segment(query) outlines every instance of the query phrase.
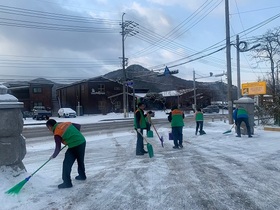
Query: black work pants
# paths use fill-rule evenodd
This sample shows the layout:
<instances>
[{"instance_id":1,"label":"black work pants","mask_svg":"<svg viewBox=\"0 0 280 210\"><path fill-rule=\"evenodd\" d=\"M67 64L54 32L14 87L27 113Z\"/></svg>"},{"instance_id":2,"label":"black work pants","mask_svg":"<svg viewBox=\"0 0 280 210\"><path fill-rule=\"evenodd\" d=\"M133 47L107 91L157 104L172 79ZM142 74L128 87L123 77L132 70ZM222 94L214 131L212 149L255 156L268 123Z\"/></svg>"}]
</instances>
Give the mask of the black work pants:
<instances>
[{"instance_id":1,"label":"black work pants","mask_svg":"<svg viewBox=\"0 0 280 210\"><path fill-rule=\"evenodd\" d=\"M137 137L136 150L136 155L143 154L144 149L143 134L143 129L141 129L141 135L138 131L137 133Z\"/></svg>"},{"instance_id":2,"label":"black work pants","mask_svg":"<svg viewBox=\"0 0 280 210\"><path fill-rule=\"evenodd\" d=\"M78 168L78 173L81 177L85 177L85 169L84 160L85 152L86 142L83 143L73 148L68 148L65 154L65 157L63 163L62 178L65 183L71 183L71 170L75 160L77 160Z\"/></svg>"},{"instance_id":3,"label":"black work pants","mask_svg":"<svg viewBox=\"0 0 280 210\"><path fill-rule=\"evenodd\" d=\"M172 127L172 132L174 144L177 148L180 144L181 146L183 142L183 127Z\"/></svg>"},{"instance_id":4,"label":"black work pants","mask_svg":"<svg viewBox=\"0 0 280 210\"><path fill-rule=\"evenodd\" d=\"M203 129L203 121L196 121L196 135L197 133L199 128L200 128L199 132L201 133Z\"/></svg>"},{"instance_id":5,"label":"black work pants","mask_svg":"<svg viewBox=\"0 0 280 210\"><path fill-rule=\"evenodd\" d=\"M235 122L237 129L236 127L237 135L240 136L241 136L241 132L240 127L242 122L244 122L246 126L247 130L248 137L249 136L251 136L251 131L249 123L249 119L247 118L237 118Z\"/></svg>"}]
</instances>

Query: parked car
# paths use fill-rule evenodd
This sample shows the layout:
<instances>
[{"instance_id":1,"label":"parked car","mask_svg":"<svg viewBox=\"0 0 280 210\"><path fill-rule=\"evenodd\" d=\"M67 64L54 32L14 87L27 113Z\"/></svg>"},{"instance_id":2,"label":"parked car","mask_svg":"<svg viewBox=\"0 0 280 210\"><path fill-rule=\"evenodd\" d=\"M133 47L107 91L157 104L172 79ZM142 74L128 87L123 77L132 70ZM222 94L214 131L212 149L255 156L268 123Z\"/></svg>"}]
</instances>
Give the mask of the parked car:
<instances>
[{"instance_id":1,"label":"parked car","mask_svg":"<svg viewBox=\"0 0 280 210\"><path fill-rule=\"evenodd\" d=\"M32 110L32 118L38 120L45 120L52 116L52 113L50 109L47 109L43 106L34 106Z\"/></svg>"},{"instance_id":2,"label":"parked car","mask_svg":"<svg viewBox=\"0 0 280 210\"><path fill-rule=\"evenodd\" d=\"M74 119L77 115L76 116L76 111L72 110L74 109L68 108L60 108L58 111L58 115L59 119L61 117L74 117Z\"/></svg>"},{"instance_id":3,"label":"parked car","mask_svg":"<svg viewBox=\"0 0 280 210\"><path fill-rule=\"evenodd\" d=\"M228 106L224 106L223 109L228 110ZM236 106L234 104L232 108L233 108L234 111L236 108Z\"/></svg>"},{"instance_id":4,"label":"parked car","mask_svg":"<svg viewBox=\"0 0 280 210\"><path fill-rule=\"evenodd\" d=\"M33 117L33 113L30 111L22 111L22 114L24 119L28 118L32 118Z\"/></svg>"},{"instance_id":5,"label":"parked car","mask_svg":"<svg viewBox=\"0 0 280 210\"><path fill-rule=\"evenodd\" d=\"M219 107L215 105L210 105L208 106L204 108L203 107L203 112L206 113L213 113L214 112L219 113Z\"/></svg>"}]
</instances>

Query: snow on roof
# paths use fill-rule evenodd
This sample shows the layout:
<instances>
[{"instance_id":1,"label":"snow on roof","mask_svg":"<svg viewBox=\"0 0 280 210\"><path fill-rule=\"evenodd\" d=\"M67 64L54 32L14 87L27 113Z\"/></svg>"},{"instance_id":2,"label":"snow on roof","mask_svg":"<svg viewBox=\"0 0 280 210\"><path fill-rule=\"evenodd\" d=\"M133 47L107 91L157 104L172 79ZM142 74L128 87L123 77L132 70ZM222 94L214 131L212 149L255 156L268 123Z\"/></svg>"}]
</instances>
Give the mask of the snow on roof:
<instances>
[{"instance_id":1,"label":"snow on roof","mask_svg":"<svg viewBox=\"0 0 280 210\"><path fill-rule=\"evenodd\" d=\"M142 98L146 96L147 93L135 93L135 96L138 97Z\"/></svg>"},{"instance_id":2,"label":"snow on roof","mask_svg":"<svg viewBox=\"0 0 280 210\"><path fill-rule=\"evenodd\" d=\"M178 96L179 96L189 92L193 91L193 89L180 89L182 90L178 90L164 91L159 93L162 94L164 98L165 97Z\"/></svg>"}]
</instances>

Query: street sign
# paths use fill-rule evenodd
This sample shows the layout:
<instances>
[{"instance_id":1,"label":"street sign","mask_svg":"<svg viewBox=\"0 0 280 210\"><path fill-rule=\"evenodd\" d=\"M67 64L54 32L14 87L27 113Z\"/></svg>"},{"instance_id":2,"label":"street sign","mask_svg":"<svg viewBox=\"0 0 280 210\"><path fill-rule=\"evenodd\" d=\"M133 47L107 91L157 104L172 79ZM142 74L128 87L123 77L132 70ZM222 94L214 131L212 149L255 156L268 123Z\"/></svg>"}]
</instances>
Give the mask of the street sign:
<instances>
[{"instance_id":1,"label":"street sign","mask_svg":"<svg viewBox=\"0 0 280 210\"><path fill-rule=\"evenodd\" d=\"M266 94L266 82L264 81L259 82L247 83L242 84L242 95L259 95Z\"/></svg>"},{"instance_id":2,"label":"street sign","mask_svg":"<svg viewBox=\"0 0 280 210\"><path fill-rule=\"evenodd\" d=\"M166 76L174 74L178 74L179 72L179 70L174 70L170 71L168 67L166 66L163 74L159 74L156 76Z\"/></svg>"}]
</instances>

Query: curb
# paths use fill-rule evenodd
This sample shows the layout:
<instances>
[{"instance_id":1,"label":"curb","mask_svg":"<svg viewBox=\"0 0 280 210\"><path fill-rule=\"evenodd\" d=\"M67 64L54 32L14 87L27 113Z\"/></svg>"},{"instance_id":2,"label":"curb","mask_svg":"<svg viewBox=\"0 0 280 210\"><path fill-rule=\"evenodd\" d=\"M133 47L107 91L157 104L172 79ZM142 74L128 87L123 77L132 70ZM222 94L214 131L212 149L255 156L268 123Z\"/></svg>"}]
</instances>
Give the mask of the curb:
<instances>
[{"instance_id":1,"label":"curb","mask_svg":"<svg viewBox=\"0 0 280 210\"><path fill-rule=\"evenodd\" d=\"M280 131L280 127L264 127L264 130L269 131L278 131L279 132Z\"/></svg>"}]
</instances>

